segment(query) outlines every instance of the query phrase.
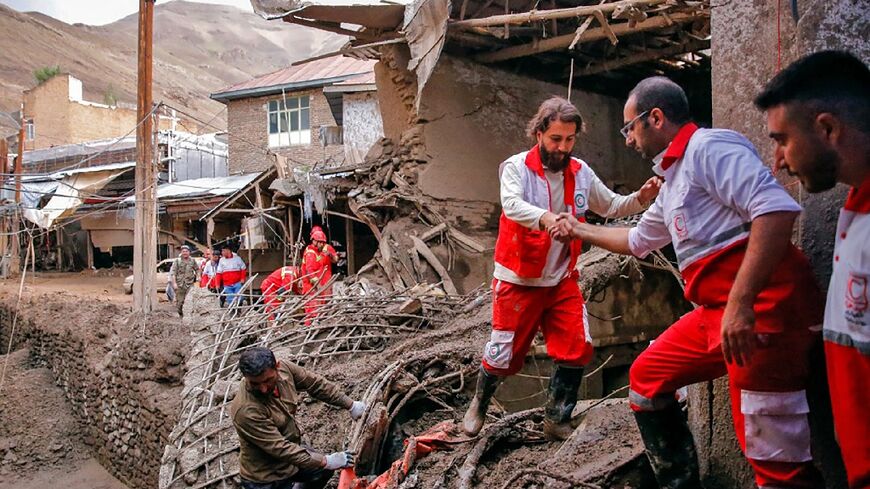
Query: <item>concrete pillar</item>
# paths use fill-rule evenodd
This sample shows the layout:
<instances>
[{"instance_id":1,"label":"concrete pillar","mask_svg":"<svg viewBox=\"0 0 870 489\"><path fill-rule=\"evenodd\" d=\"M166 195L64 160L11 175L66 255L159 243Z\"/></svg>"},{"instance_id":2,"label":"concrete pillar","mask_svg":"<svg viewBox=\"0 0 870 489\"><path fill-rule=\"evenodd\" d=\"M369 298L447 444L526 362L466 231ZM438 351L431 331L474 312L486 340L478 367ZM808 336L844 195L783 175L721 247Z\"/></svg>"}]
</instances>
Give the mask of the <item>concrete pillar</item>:
<instances>
[{"instance_id":1,"label":"concrete pillar","mask_svg":"<svg viewBox=\"0 0 870 489\"><path fill-rule=\"evenodd\" d=\"M744 134L755 144L765 162L772 163L772 145L768 139L765 118L752 105L753 97L777 71L803 55L825 49L847 49L866 60L870 59L870 16L866 11L866 2L861 0L798 0L789 2L783 1L727 2L712 11L712 51L713 61L712 82L713 126L737 130ZM755 487L751 471L740 453L732 428L727 383L720 381L694 386L690 392L690 421L695 435L707 489ZM808 255L821 282L826 289L830 274L833 239L837 215L845 194L844 187L821 195L808 195L794 179L785 176L781 181L805 208L797 227L795 239ZM814 456L823 468L829 488L845 487L839 453L832 436L829 405L827 400L822 356L820 351L814 360L812 387L809 397L814 414L811 419L814 441Z\"/></svg>"}]
</instances>

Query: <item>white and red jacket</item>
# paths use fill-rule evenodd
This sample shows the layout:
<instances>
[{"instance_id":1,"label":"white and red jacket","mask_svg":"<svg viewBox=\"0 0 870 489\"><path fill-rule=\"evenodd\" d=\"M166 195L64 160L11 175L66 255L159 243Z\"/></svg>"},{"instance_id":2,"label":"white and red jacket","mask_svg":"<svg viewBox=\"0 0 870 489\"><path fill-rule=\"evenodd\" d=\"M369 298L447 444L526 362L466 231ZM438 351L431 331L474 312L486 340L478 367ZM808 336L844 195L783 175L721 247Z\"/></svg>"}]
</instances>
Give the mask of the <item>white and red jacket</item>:
<instances>
[{"instance_id":1,"label":"white and red jacket","mask_svg":"<svg viewBox=\"0 0 870 489\"><path fill-rule=\"evenodd\" d=\"M219 261L216 273L218 286L230 286L245 280L247 275L247 267L243 260L234 252L231 257L227 258L222 256Z\"/></svg>"},{"instance_id":2,"label":"white and red jacket","mask_svg":"<svg viewBox=\"0 0 870 489\"><path fill-rule=\"evenodd\" d=\"M840 214L834 250L834 259L832 275L828 292L824 323L824 340L855 349L866 357L870 357L870 178L860 186L851 191Z\"/></svg>"},{"instance_id":3,"label":"white and red jacket","mask_svg":"<svg viewBox=\"0 0 870 489\"><path fill-rule=\"evenodd\" d=\"M636 192L625 196L614 193L603 184L588 164L573 157L561 174L545 171L537 144L529 151L512 156L500 165L500 178L502 211L495 251L495 263L494 278L521 286L555 286L572 271L580 254L582 243L576 240L567 245L551 240L547 232L539 229L540 218L548 211L555 213L568 212L583 221L588 209L604 217L620 217L640 213L645 208L639 201Z\"/></svg>"},{"instance_id":4,"label":"white and red jacket","mask_svg":"<svg viewBox=\"0 0 870 489\"><path fill-rule=\"evenodd\" d=\"M641 258L669 243L673 243L682 275L686 282L685 297L694 303L715 308L724 307L745 253L752 220L762 215L779 211L800 212L801 208L788 194L763 164L751 143L743 136L733 131L716 129L700 129L691 123L682 127L654 167L654 171L666 180L657 199L644 214L637 226L629 231L629 245L633 254ZM794 301L797 296L811 297L819 293L806 257L791 245L766 287L756 299L756 331L760 333L779 332L789 325L805 325L808 320L817 325L822 313L815 300Z\"/></svg>"},{"instance_id":5,"label":"white and red jacket","mask_svg":"<svg viewBox=\"0 0 870 489\"><path fill-rule=\"evenodd\" d=\"M208 260L201 266L201 276L200 287L205 288L214 288L218 287L216 275L217 275L217 263L212 260Z\"/></svg>"}]
</instances>

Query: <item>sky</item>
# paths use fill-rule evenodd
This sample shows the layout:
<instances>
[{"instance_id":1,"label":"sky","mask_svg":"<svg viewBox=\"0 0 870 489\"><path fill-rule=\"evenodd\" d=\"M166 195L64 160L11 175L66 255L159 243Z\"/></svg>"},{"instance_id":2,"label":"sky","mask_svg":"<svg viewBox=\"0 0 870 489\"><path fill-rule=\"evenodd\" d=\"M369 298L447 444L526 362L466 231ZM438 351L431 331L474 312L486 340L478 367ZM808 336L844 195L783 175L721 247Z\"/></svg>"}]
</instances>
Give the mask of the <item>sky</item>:
<instances>
[{"instance_id":1,"label":"sky","mask_svg":"<svg viewBox=\"0 0 870 489\"><path fill-rule=\"evenodd\" d=\"M0 0L1 3L20 11L37 11L71 24L76 23L99 25L110 23L138 11L139 0L4 0ZM202 3L233 5L248 11L252 11L250 0L189 0ZM168 2L166 0L157 0L157 5Z\"/></svg>"}]
</instances>

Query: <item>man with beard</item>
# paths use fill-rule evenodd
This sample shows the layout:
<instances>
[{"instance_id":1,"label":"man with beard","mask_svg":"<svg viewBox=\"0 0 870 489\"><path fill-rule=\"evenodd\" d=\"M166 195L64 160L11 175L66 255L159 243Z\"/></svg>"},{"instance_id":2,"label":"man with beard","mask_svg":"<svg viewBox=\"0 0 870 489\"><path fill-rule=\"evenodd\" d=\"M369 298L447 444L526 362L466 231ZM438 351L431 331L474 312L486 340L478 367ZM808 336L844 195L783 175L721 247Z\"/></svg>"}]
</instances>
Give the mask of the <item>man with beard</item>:
<instances>
[{"instance_id":1,"label":"man with beard","mask_svg":"<svg viewBox=\"0 0 870 489\"><path fill-rule=\"evenodd\" d=\"M817 340L822 310L821 295L806 257L790 243L793 222L801 209L763 164L752 145L744 136L729 130L701 129L691 122L687 97L680 87L663 76L644 79L632 90L624 108L626 145L647 156L654 155L654 171L665 179L660 195L634 228L593 226L564 214L551 233L556 240L579 239L615 252L643 257L672 242L685 285L685 298L699 306L672 325L634 361L629 374L629 401L660 488L700 488L698 463L691 432L675 397L675 391L683 386L728 375L735 433L761 488L823 488L822 478L811 462L807 393L810 349Z\"/></svg>"},{"instance_id":2,"label":"man with beard","mask_svg":"<svg viewBox=\"0 0 870 489\"><path fill-rule=\"evenodd\" d=\"M278 362L270 349L263 347L252 347L241 353L238 365L243 377L239 390L230 407L230 414L239 439L240 452L239 461L241 484L244 489L317 489L325 486L335 470L354 466L353 452L345 451L324 455L301 444L302 433L295 419L301 401L299 392L304 391L317 400L348 410L352 419L356 420L365 414L366 405L359 401L354 401L342 392L337 385L291 362Z\"/></svg>"},{"instance_id":3,"label":"man with beard","mask_svg":"<svg viewBox=\"0 0 870 489\"><path fill-rule=\"evenodd\" d=\"M823 330L829 387L836 433L845 464L850 487L854 489L870 487L870 367L870 282L870 178L870 70L861 60L846 52L822 51L799 60L778 74L755 100L756 105L767 113L768 128L775 145L775 166L797 176L808 191L814 193L829 190L838 182L852 187L841 212L835 237L833 270L828 291Z\"/></svg>"},{"instance_id":4,"label":"man with beard","mask_svg":"<svg viewBox=\"0 0 870 489\"><path fill-rule=\"evenodd\" d=\"M553 97L543 103L528 125L528 134L534 145L532 149L510 157L500 167L501 202L503 207L496 246L493 288L493 328L490 340L485 347L475 395L463 419L463 431L472 436L481 431L489 403L500 381L521 370L527 352L538 330L543 331L548 353L556 363L550 383L544 430L550 439L565 439L571 433L570 416L575 404L584 366L592 359L592 352L583 299L577 283L576 263L582 244L579 240L564 244L550 240L547 229L554 225L558 214L565 211L583 220L588 209L604 217L620 217L639 213L657 194L660 182L653 177L637 192L624 196L613 193L599 179L587 163L571 156L577 136L582 131L583 122L578 110L565 99Z\"/></svg>"}]
</instances>

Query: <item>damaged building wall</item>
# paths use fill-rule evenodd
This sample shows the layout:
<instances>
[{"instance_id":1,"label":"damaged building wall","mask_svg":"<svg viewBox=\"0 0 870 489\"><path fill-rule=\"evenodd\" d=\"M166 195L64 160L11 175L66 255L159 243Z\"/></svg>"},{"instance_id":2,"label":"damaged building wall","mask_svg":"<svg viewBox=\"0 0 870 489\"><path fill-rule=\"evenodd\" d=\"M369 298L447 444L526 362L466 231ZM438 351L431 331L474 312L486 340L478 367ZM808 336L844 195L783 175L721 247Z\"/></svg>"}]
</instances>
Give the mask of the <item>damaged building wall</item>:
<instances>
[{"instance_id":1,"label":"damaged building wall","mask_svg":"<svg viewBox=\"0 0 870 489\"><path fill-rule=\"evenodd\" d=\"M420 173L420 186L424 193L437 197L497 202L499 198L497 171L500 163L511 155L529 148L530 143L525 133L527 123L543 100L553 95L566 96L567 87L546 83L443 54L423 91L420 106L420 119L424 122L423 137L431 163ZM588 162L599 176L610 186L627 192L636 189L651 175L650 165L626 148L618 131L622 124L622 100L583 92L574 88L571 98L579 109L586 123L586 133L581 135L575 148L575 155Z\"/></svg>"},{"instance_id":2,"label":"damaged building wall","mask_svg":"<svg viewBox=\"0 0 870 489\"><path fill-rule=\"evenodd\" d=\"M227 101L229 160L229 174L235 174L264 171L274 163L267 151L271 151L291 159L291 163L311 166L318 162L318 169L336 166L343 161L344 150L342 145L322 146L319 130L320 126L337 126L322 88L287 92L286 97L309 96L311 139L310 144L295 145L270 148L268 142L268 101L283 99L281 94Z\"/></svg>"},{"instance_id":3,"label":"damaged building wall","mask_svg":"<svg viewBox=\"0 0 870 489\"><path fill-rule=\"evenodd\" d=\"M797 19L784 4L778 15L777 2L732 2L725 8L714 9L712 18L713 92L713 126L736 129L751 140L767 163L773 162L772 145L768 137L765 117L754 108L751 100L777 71L777 56L781 56L782 68L805 54L825 49L848 49L867 62L870 58L870 25L865 2L808 0L795 3ZM691 419L708 488L754 488L750 471L740 454L731 423L727 386L724 379L713 383L703 384L691 390ZM808 195L792 177L781 181L804 208L796 230L796 242L808 254L822 286L826 288L831 271L833 240L838 211L845 196L845 188L817 195ZM836 444L833 439L822 355L818 351L813 360L810 399L811 407L815 412L811 420L814 443L814 456L824 470L828 488L846 487ZM781 50L778 54L778 37L782 39Z\"/></svg>"},{"instance_id":4,"label":"damaged building wall","mask_svg":"<svg viewBox=\"0 0 870 489\"><path fill-rule=\"evenodd\" d=\"M343 137L345 160L350 163L360 163L374 143L384 136L384 132L377 95L372 92L362 92L360 93L347 93L343 95L343 107L342 111L343 121Z\"/></svg>"}]
</instances>

